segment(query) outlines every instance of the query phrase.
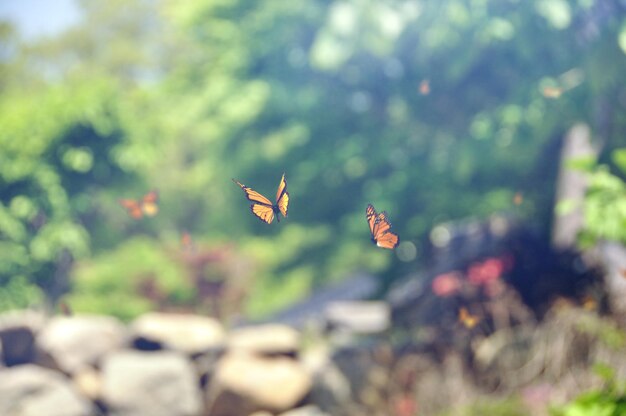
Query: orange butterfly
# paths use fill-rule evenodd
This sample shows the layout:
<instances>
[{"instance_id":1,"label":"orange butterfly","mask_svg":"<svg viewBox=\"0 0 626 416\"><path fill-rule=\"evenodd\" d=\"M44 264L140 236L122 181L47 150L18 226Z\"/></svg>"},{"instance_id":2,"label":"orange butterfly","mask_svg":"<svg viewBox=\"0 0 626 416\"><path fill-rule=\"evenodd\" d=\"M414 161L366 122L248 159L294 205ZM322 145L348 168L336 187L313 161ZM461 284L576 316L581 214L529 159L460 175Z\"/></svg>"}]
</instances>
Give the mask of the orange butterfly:
<instances>
[{"instance_id":1,"label":"orange butterfly","mask_svg":"<svg viewBox=\"0 0 626 416\"><path fill-rule=\"evenodd\" d=\"M276 193L276 203L274 204L264 196L239 182L238 180L232 179L244 192L248 200L252 201L251 208L252 213L265 223L270 224L276 216L277 221L280 222L280 214L287 218L289 199L289 195L287 191L287 183L285 178L285 174L283 174Z\"/></svg>"},{"instance_id":2,"label":"orange butterfly","mask_svg":"<svg viewBox=\"0 0 626 416\"><path fill-rule=\"evenodd\" d=\"M72 316L73 314L72 308L69 305L66 301L61 301L58 306L62 314L66 316Z\"/></svg>"},{"instance_id":3,"label":"orange butterfly","mask_svg":"<svg viewBox=\"0 0 626 416\"><path fill-rule=\"evenodd\" d=\"M419 91L421 95L428 95L430 92L430 81L427 79L423 79L425 80L422 80L419 86Z\"/></svg>"},{"instance_id":4,"label":"orange butterfly","mask_svg":"<svg viewBox=\"0 0 626 416\"><path fill-rule=\"evenodd\" d=\"M458 319L466 328L471 329L473 328L479 323L480 319L479 317L475 315L471 315L465 307L461 307L459 311L459 314Z\"/></svg>"},{"instance_id":5,"label":"orange butterfly","mask_svg":"<svg viewBox=\"0 0 626 416\"><path fill-rule=\"evenodd\" d=\"M158 212L158 191L153 190L141 198L141 200L127 199L120 199L119 202L127 211L130 216L135 219L141 219L144 215L150 217L155 216Z\"/></svg>"},{"instance_id":6,"label":"orange butterfly","mask_svg":"<svg viewBox=\"0 0 626 416\"><path fill-rule=\"evenodd\" d=\"M399 242L399 238L397 234L390 232L391 224L387 217L387 213L384 211L378 214L372 205L368 204L366 211L366 216L369 226L371 234L371 241L379 247L392 249L398 246Z\"/></svg>"},{"instance_id":7,"label":"orange butterfly","mask_svg":"<svg viewBox=\"0 0 626 416\"><path fill-rule=\"evenodd\" d=\"M557 87L552 87L548 86L543 88L542 92L544 96L544 97L549 98L556 99L560 97L565 91L563 88Z\"/></svg>"},{"instance_id":8,"label":"orange butterfly","mask_svg":"<svg viewBox=\"0 0 626 416\"><path fill-rule=\"evenodd\" d=\"M583 299L582 300L582 305L583 309L590 311L594 311L597 310L598 306L598 302L590 295L585 295Z\"/></svg>"},{"instance_id":9,"label":"orange butterfly","mask_svg":"<svg viewBox=\"0 0 626 416\"><path fill-rule=\"evenodd\" d=\"M189 232L185 231L181 234L181 246L186 249L189 248L193 245L193 241L191 236Z\"/></svg>"}]
</instances>

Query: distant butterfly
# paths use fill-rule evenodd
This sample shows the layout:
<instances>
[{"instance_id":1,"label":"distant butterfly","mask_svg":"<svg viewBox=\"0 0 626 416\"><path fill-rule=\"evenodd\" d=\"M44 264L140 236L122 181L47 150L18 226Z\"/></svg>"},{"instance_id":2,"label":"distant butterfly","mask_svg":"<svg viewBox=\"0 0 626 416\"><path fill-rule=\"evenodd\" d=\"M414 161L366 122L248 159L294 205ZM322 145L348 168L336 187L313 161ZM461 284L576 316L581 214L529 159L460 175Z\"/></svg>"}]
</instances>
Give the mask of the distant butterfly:
<instances>
[{"instance_id":1,"label":"distant butterfly","mask_svg":"<svg viewBox=\"0 0 626 416\"><path fill-rule=\"evenodd\" d=\"M473 328L479 323L480 319L479 317L475 315L471 315L465 307L461 307L459 311L458 319L460 323L462 323L466 328L471 329Z\"/></svg>"},{"instance_id":2,"label":"distant butterfly","mask_svg":"<svg viewBox=\"0 0 626 416\"><path fill-rule=\"evenodd\" d=\"M180 238L180 249L182 253L187 254L192 254L196 252L197 251L197 247L194 240L191 235L188 231L183 231Z\"/></svg>"},{"instance_id":3,"label":"distant butterfly","mask_svg":"<svg viewBox=\"0 0 626 416\"><path fill-rule=\"evenodd\" d=\"M544 97L549 98L556 99L560 97L565 91L563 88L557 87L549 87L549 86L543 88L542 93Z\"/></svg>"},{"instance_id":4,"label":"distant butterfly","mask_svg":"<svg viewBox=\"0 0 626 416\"><path fill-rule=\"evenodd\" d=\"M428 95L430 92L430 81L427 79L423 79L425 80L422 80L419 86L419 91L421 95Z\"/></svg>"},{"instance_id":5,"label":"distant butterfly","mask_svg":"<svg viewBox=\"0 0 626 416\"><path fill-rule=\"evenodd\" d=\"M119 202L127 211L130 216L135 219L141 219L144 215L150 217L155 216L158 212L158 192L155 189L144 196L139 200L129 199L120 199Z\"/></svg>"},{"instance_id":6,"label":"distant butterfly","mask_svg":"<svg viewBox=\"0 0 626 416\"><path fill-rule=\"evenodd\" d=\"M238 180L232 179L244 192L248 200L252 201L251 208L252 213L262 221L268 224L272 223L273 219L276 217L277 221L280 222L280 214L287 218L289 199L289 195L287 191L287 183L285 178L285 174L283 174L276 193L276 203L274 204L264 196L239 182Z\"/></svg>"},{"instance_id":7,"label":"distant butterfly","mask_svg":"<svg viewBox=\"0 0 626 416\"><path fill-rule=\"evenodd\" d=\"M391 225L387 217L387 213L385 212L377 213L372 205L368 204L366 211L366 216L371 234L371 241L379 247L390 249L397 247L399 243L399 239L398 235L390 231Z\"/></svg>"},{"instance_id":8,"label":"distant butterfly","mask_svg":"<svg viewBox=\"0 0 626 416\"><path fill-rule=\"evenodd\" d=\"M582 300L582 305L583 309L590 311L594 311L598 309L598 304L596 300L590 295L586 295Z\"/></svg>"},{"instance_id":9,"label":"distant butterfly","mask_svg":"<svg viewBox=\"0 0 626 416\"><path fill-rule=\"evenodd\" d=\"M181 234L181 239L180 241L181 245L184 249L188 249L192 247L193 243L192 237L191 236L189 232L185 231Z\"/></svg>"},{"instance_id":10,"label":"distant butterfly","mask_svg":"<svg viewBox=\"0 0 626 416\"><path fill-rule=\"evenodd\" d=\"M73 314L72 308L69 305L66 301L62 301L58 304L61 313L66 316L72 316Z\"/></svg>"}]
</instances>

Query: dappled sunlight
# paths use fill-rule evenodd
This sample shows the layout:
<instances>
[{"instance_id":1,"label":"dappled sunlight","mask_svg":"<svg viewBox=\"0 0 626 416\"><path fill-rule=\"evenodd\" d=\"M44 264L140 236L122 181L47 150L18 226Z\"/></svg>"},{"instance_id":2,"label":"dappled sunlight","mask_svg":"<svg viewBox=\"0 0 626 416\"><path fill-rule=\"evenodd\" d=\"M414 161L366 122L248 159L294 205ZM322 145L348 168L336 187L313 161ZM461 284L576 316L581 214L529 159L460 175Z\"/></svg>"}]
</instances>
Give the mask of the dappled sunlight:
<instances>
[{"instance_id":1,"label":"dappled sunlight","mask_svg":"<svg viewBox=\"0 0 626 416\"><path fill-rule=\"evenodd\" d=\"M296 0L285 2L134 0L64 2L40 29L57 28L37 37L32 30L44 10L33 0L0 7L0 415L27 416L54 407L62 415L160 414L198 416L440 416L457 415L532 416L621 415L624 410L626 299L626 13L623 0L441 0Z\"/></svg>"}]
</instances>

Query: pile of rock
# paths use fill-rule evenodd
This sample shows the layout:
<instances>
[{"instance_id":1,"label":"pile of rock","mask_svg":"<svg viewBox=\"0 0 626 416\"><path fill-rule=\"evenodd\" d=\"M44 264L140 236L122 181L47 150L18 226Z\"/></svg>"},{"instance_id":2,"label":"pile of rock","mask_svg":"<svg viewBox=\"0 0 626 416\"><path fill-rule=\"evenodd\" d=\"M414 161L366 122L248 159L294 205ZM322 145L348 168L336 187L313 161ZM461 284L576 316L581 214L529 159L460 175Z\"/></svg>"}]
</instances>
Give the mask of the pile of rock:
<instances>
[{"instance_id":1,"label":"pile of rock","mask_svg":"<svg viewBox=\"0 0 626 416\"><path fill-rule=\"evenodd\" d=\"M98 316L58 316L48 319L38 313L21 311L0 315L0 414L5 416L20 415L74 416L87 415L191 415L231 416L244 415L274 415L307 416L324 414L310 402L315 374L299 357L300 334L289 327L280 325L265 325L236 329L227 333L219 323L211 318L191 315L152 313L142 316L127 326L112 317Z\"/></svg>"}]
</instances>

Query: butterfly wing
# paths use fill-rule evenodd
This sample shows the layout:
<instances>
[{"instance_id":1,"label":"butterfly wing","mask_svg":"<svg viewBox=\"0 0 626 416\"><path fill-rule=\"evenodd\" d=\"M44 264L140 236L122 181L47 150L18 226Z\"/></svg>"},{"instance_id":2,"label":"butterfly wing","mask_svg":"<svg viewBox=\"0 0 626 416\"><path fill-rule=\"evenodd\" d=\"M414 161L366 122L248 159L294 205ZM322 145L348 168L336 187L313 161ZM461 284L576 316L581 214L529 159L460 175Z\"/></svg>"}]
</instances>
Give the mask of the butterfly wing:
<instances>
[{"instance_id":1,"label":"butterfly wing","mask_svg":"<svg viewBox=\"0 0 626 416\"><path fill-rule=\"evenodd\" d=\"M366 209L366 219L367 219L371 234L372 234L372 238L374 238L374 227L377 216L377 214L374 208L371 204L370 204L369 203Z\"/></svg>"},{"instance_id":2,"label":"butterfly wing","mask_svg":"<svg viewBox=\"0 0 626 416\"><path fill-rule=\"evenodd\" d=\"M234 179L232 179L244 192L248 200L259 204L266 205L272 208L272 202L264 196L245 185Z\"/></svg>"},{"instance_id":3,"label":"butterfly wing","mask_svg":"<svg viewBox=\"0 0 626 416\"><path fill-rule=\"evenodd\" d=\"M247 199L254 202L251 206L252 213L256 216L262 221L269 224L273 221L274 217L274 213L273 204L264 196L250 188L237 181L234 179L232 180L243 190L246 195Z\"/></svg>"},{"instance_id":4,"label":"butterfly wing","mask_svg":"<svg viewBox=\"0 0 626 416\"><path fill-rule=\"evenodd\" d=\"M399 243L399 239L398 235L392 232L387 232L375 238L377 246L382 248L393 249L397 247Z\"/></svg>"},{"instance_id":5,"label":"butterfly wing","mask_svg":"<svg viewBox=\"0 0 626 416\"><path fill-rule=\"evenodd\" d=\"M287 189L287 183L285 178L285 174L283 174L277 191L276 202L277 207L284 217L287 217L288 212L289 196Z\"/></svg>"},{"instance_id":6,"label":"butterfly wing","mask_svg":"<svg viewBox=\"0 0 626 416\"><path fill-rule=\"evenodd\" d=\"M138 201L131 199L120 199L119 202L127 211L128 215L135 219L139 219L143 217L143 213L141 205Z\"/></svg>"},{"instance_id":7,"label":"butterfly wing","mask_svg":"<svg viewBox=\"0 0 626 416\"><path fill-rule=\"evenodd\" d=\"M155 216L158 212L159 208L158 207L158 197L159 199L158 193L155 189L147 194L142 198L141 205L142 210L145 215L150 217Z\"/></svg>"},{"instance_id":8,"label":"butterfly wing","mask_svg":"<svg viewBox=\"0 0 626 416\"><path fill-rule=\"evenodd\" d=\"M391 224L388 219L387 214L384 210L383 212L378 214L375 220L374 227L374 233L376 236L380 236L387 232L391 227Z\"/></svg>"},{"instance_id":9,"label":"butterfly wing","mask_svg":"<svg viewBox=\"0 0 626 416\"><path fill-rule=\"evenodd\" d=\"M379 214L377 214L373 206L369 204L366 210L366 216L372 236L373 241L375 241L376 245L383 248L392 249L398 246L399 242L399 238L398 235L390 231L391 227L391 224L388 219L387 213L383 211Z\"/></svg>"},{"instance_id":10,"label":"butterfly wing","mask_svg":"<svg viewBox=\"0 0 626 416\"><path fill-rule=\"evenodd\" d=\"M262 221L269 224L273 221L274 217L274 213L273 206L264 204L255 203L251 205L251 209L252 213L256 216Z\"/></svg>"}]
</instances>

